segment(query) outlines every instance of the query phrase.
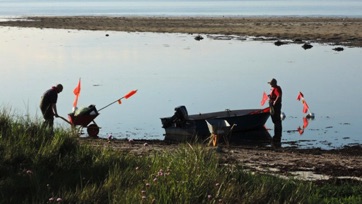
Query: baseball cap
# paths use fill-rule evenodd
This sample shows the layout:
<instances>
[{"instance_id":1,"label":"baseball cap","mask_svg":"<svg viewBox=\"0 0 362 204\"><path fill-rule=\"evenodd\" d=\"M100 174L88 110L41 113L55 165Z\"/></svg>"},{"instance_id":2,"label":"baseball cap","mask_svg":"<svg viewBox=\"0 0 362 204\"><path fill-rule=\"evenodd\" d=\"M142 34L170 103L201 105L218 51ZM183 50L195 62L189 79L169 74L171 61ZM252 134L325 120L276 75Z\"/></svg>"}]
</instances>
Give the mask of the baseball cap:
<instances>
[{"instance_id":1,"label":"baseball cap","mask_svg":"<svg viewBox=\"0 0 362 204\"><path fill-rule=\"evenodd\" d=\"M273 78L269 83L268 81L268 84L275 85L277 84L277 80Z\"/></svg>"}]
</instances>

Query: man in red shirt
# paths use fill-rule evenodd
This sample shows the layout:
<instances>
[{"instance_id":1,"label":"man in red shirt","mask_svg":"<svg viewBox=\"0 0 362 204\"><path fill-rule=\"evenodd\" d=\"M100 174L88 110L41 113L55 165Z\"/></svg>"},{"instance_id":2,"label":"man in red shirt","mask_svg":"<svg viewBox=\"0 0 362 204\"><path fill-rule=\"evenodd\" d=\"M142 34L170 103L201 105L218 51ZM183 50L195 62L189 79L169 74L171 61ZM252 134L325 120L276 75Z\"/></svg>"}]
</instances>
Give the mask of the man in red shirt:
<instances>
[{"instance_id":1,"label":"man in red shirt","mask_svg":"<svg viewBox=\"0 0 362 204\"><path fill-rule=\"evenodd\" d=\"M52 88L48 90L42 95L40 103L40 107L43 117L45 121L44 121L43 125L52 129L53 129L54 117L59 117L59 116L57 112L56 102L57 104L58 93L62 92L63 88L64 87L60 84L56 85L58 86L53 86Z\"/></svg>"},{"instance_id":2,"label":"man in red shirt","mask_svg":"<svg viewBox=\"0 0 362 204\"><path fill-rule=\"evenodd\" d=\"M272 88L269 97L269 105L271 109L270 113L271 115L272 120L274 124L274 130L273 143L278 146L280 146L282 134L282 122L281 117L282 97L282 91L281 87L277 85L277 80L273 78L270 82L268 82Z\"/></svg>"}]
</instances>

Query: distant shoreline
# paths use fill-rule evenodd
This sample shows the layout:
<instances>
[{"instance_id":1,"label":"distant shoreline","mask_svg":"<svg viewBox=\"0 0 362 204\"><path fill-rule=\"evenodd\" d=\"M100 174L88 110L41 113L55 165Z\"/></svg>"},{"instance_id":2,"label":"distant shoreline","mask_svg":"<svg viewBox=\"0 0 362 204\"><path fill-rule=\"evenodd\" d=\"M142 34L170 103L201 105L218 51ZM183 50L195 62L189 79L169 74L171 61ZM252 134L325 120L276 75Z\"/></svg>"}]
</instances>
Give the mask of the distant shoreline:
<instances>
[{"instance_id":1,"label":"distant shoreline","mask_svg":"<svg viewBox=\"0 0 362 204\"><path fill-rule=\"evenodd\" d=\"M308 42L325 43L333 45L337 45L353 47L362 47L362 18L305 17L120 17L74 16L72 17L67 16L63 17L30 17L23 19L0 22L0 26L30 27L39 28L69 29L86 30L120 31L131 32L148 32L171 33L208 34L215 34L262 37L275 38L279 40L295 40Z\"/></svg>"}]
</instances>

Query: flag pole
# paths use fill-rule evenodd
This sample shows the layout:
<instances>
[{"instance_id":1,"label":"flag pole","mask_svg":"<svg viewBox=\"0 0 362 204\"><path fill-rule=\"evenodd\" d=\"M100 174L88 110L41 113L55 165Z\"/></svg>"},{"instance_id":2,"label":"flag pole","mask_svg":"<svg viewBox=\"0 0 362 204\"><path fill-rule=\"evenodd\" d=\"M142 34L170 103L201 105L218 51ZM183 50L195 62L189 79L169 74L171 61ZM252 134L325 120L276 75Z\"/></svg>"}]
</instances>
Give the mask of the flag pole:
<instances>
[{"instance_id":1,"label":"flag pole","mask_svg":"<svg viewBox=\"0 0 362 204\"><path fill-rule=\"evenodd\" d=\"M104 109L117 102L121 100L122 99L126 98L127 99L129 98L137 92L139 90L133 90L131 91L122 97L114 101L98 110L98 112Z\"/></svg>"},{"instance_id":2,"label":"flag pole","mask_svg":"<svg viewBox=\"0 0 362 204\"><path fill-rule=\"evenodd\" d=\"M105 106L98 110L98 112L106 108L120 100L126 97L122 97L118 99Z\"/></svg>"},{"instance_id":3,"label":"flag pole","mask_svg":"<svg viewBox=\"0 0 362 204\"><path fill-rule=\"evenodd\" d=\"M306 101L304 97L301 97L302 104L306 103ZM309 105L308 104L308 109L309 115L311 113Z\"/></svg>"}]
</instances>

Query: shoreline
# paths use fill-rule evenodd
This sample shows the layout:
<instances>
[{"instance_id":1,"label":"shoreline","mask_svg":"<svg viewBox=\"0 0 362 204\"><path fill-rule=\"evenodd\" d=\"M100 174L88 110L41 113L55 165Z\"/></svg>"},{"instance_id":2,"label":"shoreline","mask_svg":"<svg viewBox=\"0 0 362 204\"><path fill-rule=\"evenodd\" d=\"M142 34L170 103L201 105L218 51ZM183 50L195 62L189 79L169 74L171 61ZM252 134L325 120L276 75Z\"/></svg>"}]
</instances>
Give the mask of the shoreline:
<instances>
[{"instance_id":1,"label":"shoreline","mask_svg":"<svg viewBox=\"0 0 362 204\"><path fill-rule=\"evenodd\" d=\"M357 182L362 182L362 169L360 164L362 160L361 152L362 146L358 145L347 147L341 149L323 150L318 148L308 149L281 148L265 147L254 145L223 145L216 147L211 147L204 144L205 148L207 148L211 151L216 151L221 163L226 165L233 164L242 164L245 169L252 172L258 172L281 177L287 177L299 180L317 181L338 180L349 180ZM147 156L151 153L164 152L171 152L181 145L186 145L190 143L175 143L162 140L135 140L99 139L82 138L78 140L82 144L90 145L95 148L111 148L115 150L129 154L134 154L140 156Z\"/></svg>"},{"instance_id":2,"label":"shoreline","mask_svg":"<svg viewBox=\"0 0 362 204\"><path fill-rule=\"evenodd\" d=\"M277 40L291 40L299 42L318 43L326 43L331 45L353 47L362 47L362 18L316 17L118 17L96 16L56 16L54 17L27 17L0 22L0 26L23 27L42 28L65 29L88 30L120 31L131 32L179 33L198 34L215 34L226 35L249 36L260 38L271 38Z\"/></svg>"}]
</instances>

